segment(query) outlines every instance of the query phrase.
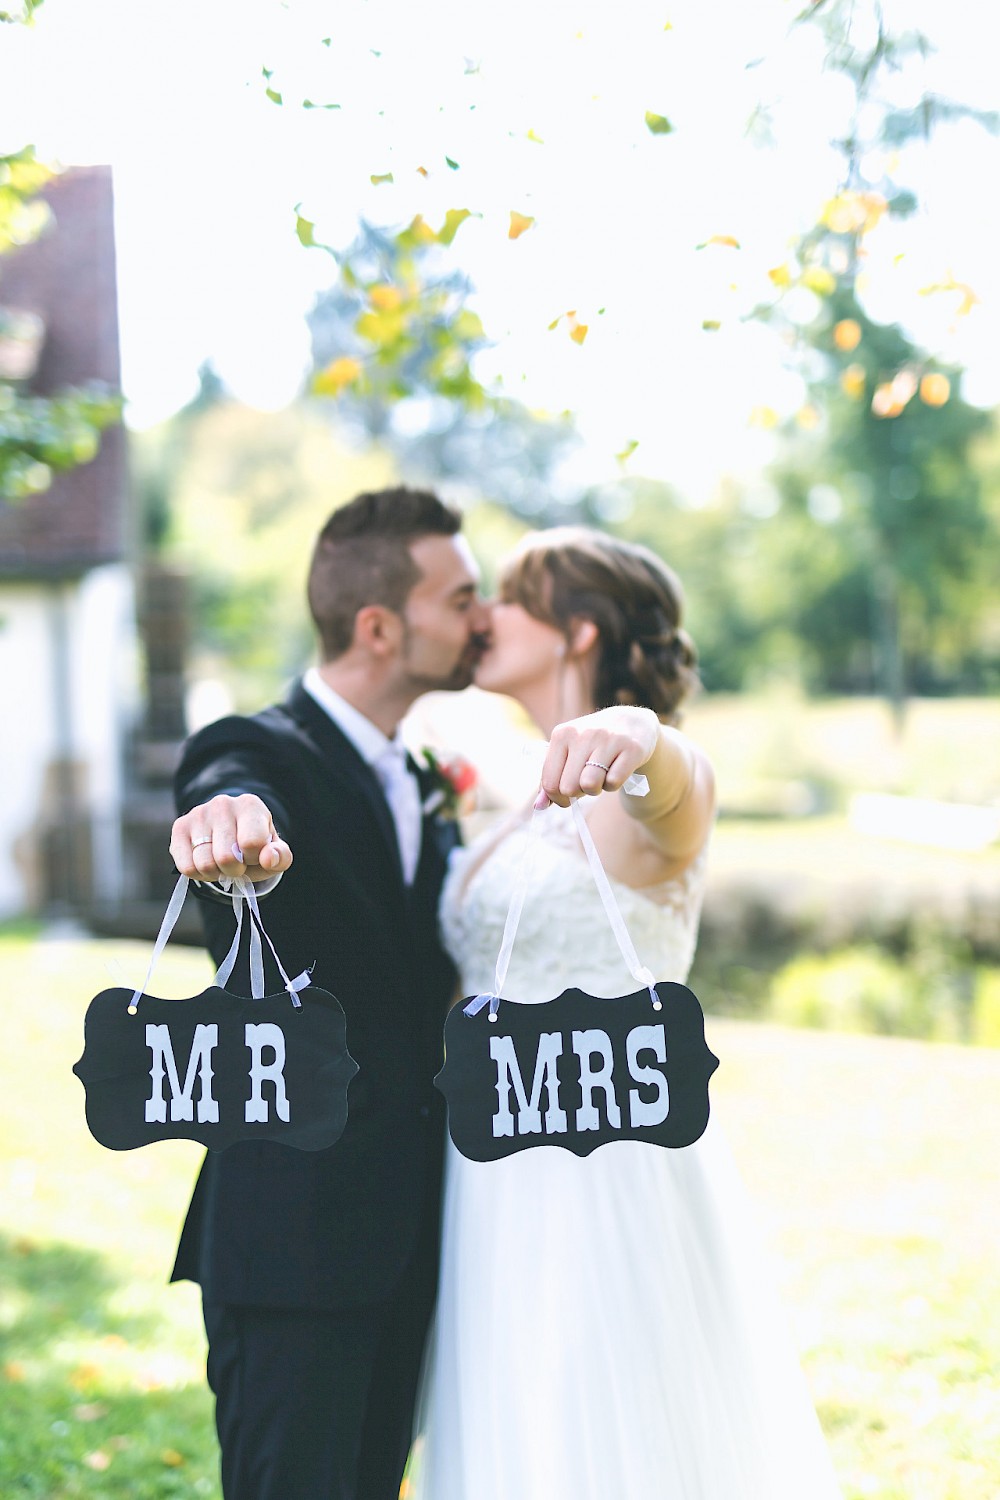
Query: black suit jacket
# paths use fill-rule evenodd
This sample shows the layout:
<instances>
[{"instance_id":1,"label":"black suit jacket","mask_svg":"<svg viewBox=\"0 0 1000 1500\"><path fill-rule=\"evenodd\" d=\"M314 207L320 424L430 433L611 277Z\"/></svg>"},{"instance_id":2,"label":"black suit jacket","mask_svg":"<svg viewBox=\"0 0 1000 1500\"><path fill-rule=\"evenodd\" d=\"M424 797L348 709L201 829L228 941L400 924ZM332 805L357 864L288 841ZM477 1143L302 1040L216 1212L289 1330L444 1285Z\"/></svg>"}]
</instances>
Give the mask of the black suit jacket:
<instances>
[{"instance_id":1,"label":"black suit jacket","mask_svg":"<svg viewBox=\"0 0 1000 1500\"><path fill-rule=\"evenodd\" d=\"M336 995L346 1013L348 1046L360 1069L349 1090L349 1117L342 1139L326 1151L308 1152L269 1142L241 1143L206 1157L183 1231L172 1279L198 1280L208 1301L264 1306L327 1309L359 1306L388 1297L419 1246L435 1245L443 1149L444 1107L431 1082L441 1063L443 1022L456 977L438 938L437 904L449 850L457 840L454 824L426 816L419 869L410 889L404 885L392 817L375 773L300 683L286 701L251 718L227 717L195 735L186 747L175 785L180 813L221 792L256 792L270 808L277 830L293 847L294 864L260 908L268 932L289 975L314 964L312 983ZM209 950L218 964L231 944L235 921L230 903L201 901ZM245 932L243 948L228 989L250 995ZM281 980L265 947L267 994L281 991Z\"/></svg>"}]
</instances>

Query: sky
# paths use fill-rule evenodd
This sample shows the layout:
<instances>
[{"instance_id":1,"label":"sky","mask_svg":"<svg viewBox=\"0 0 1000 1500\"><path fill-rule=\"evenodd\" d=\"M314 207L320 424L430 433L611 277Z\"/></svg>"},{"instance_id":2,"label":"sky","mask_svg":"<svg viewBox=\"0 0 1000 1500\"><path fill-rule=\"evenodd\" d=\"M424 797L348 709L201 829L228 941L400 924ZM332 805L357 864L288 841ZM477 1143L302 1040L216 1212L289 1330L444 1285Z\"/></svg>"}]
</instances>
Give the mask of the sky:
<instances>
[{"instance_id":1,"label":"sky","mask_svg":"<svg viewBox=\"0 0 1000 1500\"><path fill-rule=\"evenodd\" d=\"M672 480L697 500L725 473L750 474L769 458L772 438L749 420L755 407L794 411L803 390L774 336L746 316L771 287L767 274L837 186L837 160L829 141L843 122L844 83L825 71L816 28L789 26L797 8L787 0L705 4L694 0L631 0L629 5L508 0L501 6L443 0L422 8L392 0L188 0L151 8L126 0L46 0L33 28L0 28L0 152L33 142L41 155L68 163L111 162L115 175L123 372L130 424L142 428L165 418L193 395L198 365L209 357L236 396L266 409L285 405L300 388L309 350L304 314L336 269L326 252L303 249L294 234L296 204L330 245L347 245L360 219L400 226L418 212L436 226L450 207L473 210L452 247L492 342L476 372L542 410L574 409L585 443L574 458L582 484L615 476L618 451L636 442L630 470ZM1000 404L1000 270L994 253L998 143L972 126L954 126L903 164L923 202L915 221L873 234L868 310L877 318L902 319L933 353L968 366L966 395L984 405ZM898 84L902 103L926 87L989 108L996 100L981 12L970 1L888 0L890 26L922 25L939 50ZM982 300L967 319L955 320L955 297L918 295L950 275L972 284ZM749 140L745 125L758 101L771 105L773 144ZM582 346L569 338L569 320L547 326L572 308L589 331ZM512 209L536 221L518 240L507 238ZM673 132L654 136L645 126L646 110L669 118Z\"/></svg>"}]
</instances>

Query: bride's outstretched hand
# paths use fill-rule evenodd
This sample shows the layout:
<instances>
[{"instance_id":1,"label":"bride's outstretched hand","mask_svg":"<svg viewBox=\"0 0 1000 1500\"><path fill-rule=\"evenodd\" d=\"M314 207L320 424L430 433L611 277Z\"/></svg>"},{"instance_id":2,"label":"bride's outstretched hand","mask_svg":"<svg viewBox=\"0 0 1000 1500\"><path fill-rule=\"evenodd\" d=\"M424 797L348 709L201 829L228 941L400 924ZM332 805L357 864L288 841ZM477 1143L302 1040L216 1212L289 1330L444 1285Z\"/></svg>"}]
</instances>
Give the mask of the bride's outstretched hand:
<instances>
[{"instance_id":1,"label":"bride's outstretched hand","mask_svg":"<svg viewBox=\"0 0 1000 1500\"><path fill-rule=\"evenodd\" d=\"M659 743L661 727L655 713L645 708L622 706L608 708L559 724L552 732L541 775L541 786L535 806L542 808L553 802L566 808L574 797L620 790L631 775L649 760Z\"/></svg>"}]
</instances>

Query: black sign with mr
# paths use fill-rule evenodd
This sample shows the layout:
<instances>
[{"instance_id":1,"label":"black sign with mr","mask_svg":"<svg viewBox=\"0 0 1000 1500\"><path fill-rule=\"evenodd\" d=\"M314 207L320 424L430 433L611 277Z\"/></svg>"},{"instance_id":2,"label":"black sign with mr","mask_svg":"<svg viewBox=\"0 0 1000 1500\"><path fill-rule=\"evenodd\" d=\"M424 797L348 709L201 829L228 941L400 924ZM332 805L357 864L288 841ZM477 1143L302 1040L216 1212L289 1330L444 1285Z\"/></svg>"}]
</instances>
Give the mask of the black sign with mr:
<instances>
[{"instance_id":1,"label":"black sign with mr","mask_svg":"<svg viewBox=\"0 0 1000 1500\"><path fill-rule=\"evenodd\" d=\"M663 1008L654 1010L648 989L616 999L598 998L572 988L548 1003L522 1004L504 999L493 1022L486 1007L470 1017L459 1004L449 1014L445 1028L446 1062L435 1082L448 1101L450 1134L457 1149L471 1160L494 1161L535 1146L560 1146L582 1157L615 1140L637 1140L671 1148L687 1147L703 1134L709 1118L708 1080L719 1064L705 1041L703 1012L695 995L679 982L659 982L655 988Z\"/></svg>"},{"instance_id":2,"label":"black sign with mr","mask_svg":"<svg viewBox=\"0 0 1000 1500\"><path fill-rule=\"evenodd\" d=\"M212 1150L221 1150L240 1140L269 1139L306 1150L320 1150L337 1142L347 1122L347 1085L359 1069L347 1050L345 1013L333 995L311 987L303 993L301 1007L294 1007L287 993L250 1001L214 986L191 999L165 1000L143 995L134 1015L127 1010L133 993L121 987L104 991L93 999L86 1015L84 1053L73 1069L85 1086L87 1124L98 1142L113 1150L130 1150L165 1138L193 1138Z\"/></svg>"}]
</instances>

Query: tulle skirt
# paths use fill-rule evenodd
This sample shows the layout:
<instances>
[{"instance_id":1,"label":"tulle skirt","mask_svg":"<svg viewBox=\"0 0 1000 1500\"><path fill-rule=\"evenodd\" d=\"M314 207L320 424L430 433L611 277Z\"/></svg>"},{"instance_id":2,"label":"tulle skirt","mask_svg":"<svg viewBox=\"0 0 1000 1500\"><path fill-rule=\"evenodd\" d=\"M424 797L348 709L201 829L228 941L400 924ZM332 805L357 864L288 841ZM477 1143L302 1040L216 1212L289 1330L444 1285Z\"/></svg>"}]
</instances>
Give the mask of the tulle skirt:
<instances>
[{"instance_id":1,"label":"tulle skirt","mask_svg":"<svg viewBox=\"0 0 1000 1500\"><path fill-rule=\"evenodd\" d=\"M471 1163L448 1146L441 1288L422 1381L409 1494L416 1500L837 1500L840 1494L742 1184L721 1131L711 1122L699 1143L675 1152L635 1142L614 1142L582 1160L554 1146L535 1148L495 1163Z\"/></svg>"}]
</instances>

